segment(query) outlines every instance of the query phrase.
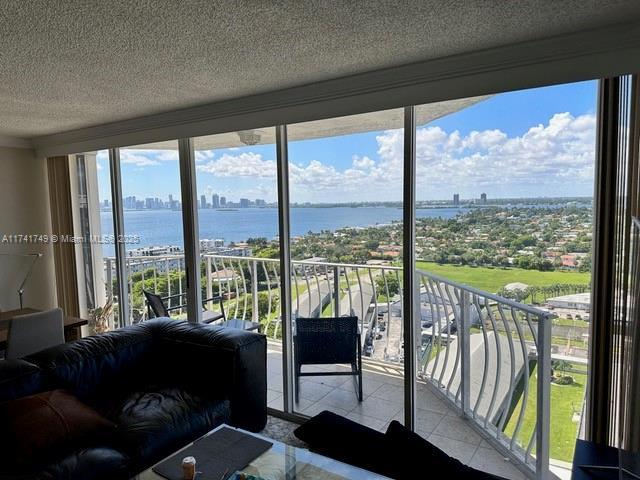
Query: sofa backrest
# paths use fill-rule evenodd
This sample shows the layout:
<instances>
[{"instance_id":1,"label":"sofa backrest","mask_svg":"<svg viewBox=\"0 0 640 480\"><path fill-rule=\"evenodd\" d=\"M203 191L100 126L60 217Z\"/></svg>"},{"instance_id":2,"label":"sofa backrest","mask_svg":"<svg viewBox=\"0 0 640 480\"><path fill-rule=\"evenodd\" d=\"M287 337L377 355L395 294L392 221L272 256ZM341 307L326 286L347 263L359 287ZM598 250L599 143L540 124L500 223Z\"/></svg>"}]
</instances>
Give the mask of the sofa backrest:
<instances>
[{"instance_id":1,"label":"sofa backrest","mask_svg":"<svg viewBox=\"0 0 640 480\"><path fill-rule=\"evenodd\" d=\"M266 369L267 346L265 335L246 331L166 319L155 319L144 323L50 348L27 357L5 375L9 382L6 387L2 387L3 373L0 368L0 400L15 398L58 388L66 389L89 405L96 406L146 387L164 385L192 390L197 394L218 399L229 399L231 406L231 424L253 431L260 431L266 423L267 408Z\"/></svg>"},{"instance_id":2,"label":"sofa backrest","mask_svg":"<svg viewBox=\"0 0 640 480\"><path fill-rule=\"evenodd\" d=\"M0 403L35 394L45 390L45 384L42 373L39 367L26 361L20 360L8 360L0 361Z\"/></svg>"},{"instance_id":3,"label":"sofa backrest","mask_svg":"<svg viewBox=\"0 0 640 480\"><path fill-rule=\"evenodd\" d=\"M102 390L125 389L131 385L140 382L141 378L148 382L151 373L155 352L153 335L150 328L143 323L103 334L87 337L77 341L50 348L24 358L25 360L40 367L47 382L47 388L65 388L80 398L85 400Z\"/></svg>"}]
</instances>

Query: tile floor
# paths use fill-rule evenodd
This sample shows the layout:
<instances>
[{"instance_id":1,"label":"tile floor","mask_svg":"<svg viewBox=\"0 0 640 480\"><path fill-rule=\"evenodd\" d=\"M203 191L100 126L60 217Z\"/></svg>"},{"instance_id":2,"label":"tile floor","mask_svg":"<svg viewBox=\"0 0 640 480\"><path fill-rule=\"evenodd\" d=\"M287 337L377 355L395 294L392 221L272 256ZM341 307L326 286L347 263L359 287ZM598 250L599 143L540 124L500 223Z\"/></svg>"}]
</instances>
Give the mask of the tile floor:
<instances>
[{"instance_id":1,"label":"tile floor","mask_svg":"<svg viewBox=\"0 0 640 480\"><path fill-rule=\"evenodd\" d=\"M378 362L365 361L363 376L363 402L358 403L353 376L326 377L306 377L301 378L300 397L296 412L312 416L324 410L330 410L374 429L385 431L390 420L403 420L403 382L401 369ZM450 455L475 468L510 479L523 479L527 477L482 438L459 414L436 396L427 385L419 385L417 394L418 404L416 423L418 433ZM270 341L268 352L268 406L279 410L283 407L282 384L282 361L280 345ZM312 367L319 371L324 369L317 367Z\"/></svg>"}]
</instances>

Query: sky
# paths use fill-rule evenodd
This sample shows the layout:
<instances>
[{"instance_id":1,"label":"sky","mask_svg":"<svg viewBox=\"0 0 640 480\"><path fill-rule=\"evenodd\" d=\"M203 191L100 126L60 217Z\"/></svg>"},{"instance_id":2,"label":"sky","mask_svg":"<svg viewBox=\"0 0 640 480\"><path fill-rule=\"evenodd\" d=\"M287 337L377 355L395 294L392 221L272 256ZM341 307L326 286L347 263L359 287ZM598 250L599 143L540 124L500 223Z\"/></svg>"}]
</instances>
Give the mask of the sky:
<instances>
[{"instance_id":1,"label":"sky","mask_svg":"<svg viewBox=\"0 0 640 480\"><path fill-rule=\"evenodd\" d=\"M499 94L427 124L418 126L416 140L417 164L417 200L451 199L455 192L463 199L478 198L484 192L491 198L591 196L593 192L596 123L597 81L592 81ZM290 142L289 147L291 202L400 201L402 195L403 131L397 129ZM276 145L257 145L245 147L196 152L197 186L199 195L217 193L237 202L240 197L276 201ZM173 198L180 199L179 171L176 151L153 151L137 149L121 149L121 162L124 196ZM110 198L107 151L98 152L98 176L101 199Z\"/></svg>"}]
</instances>

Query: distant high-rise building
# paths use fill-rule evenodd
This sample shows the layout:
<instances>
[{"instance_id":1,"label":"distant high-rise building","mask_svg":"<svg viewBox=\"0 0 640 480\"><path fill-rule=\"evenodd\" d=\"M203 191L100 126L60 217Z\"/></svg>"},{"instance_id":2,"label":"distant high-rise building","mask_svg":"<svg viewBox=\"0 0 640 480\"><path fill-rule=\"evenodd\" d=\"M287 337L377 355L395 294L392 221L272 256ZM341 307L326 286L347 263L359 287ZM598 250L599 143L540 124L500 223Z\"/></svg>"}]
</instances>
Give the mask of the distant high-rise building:
<instances>
[{"instance_id":1,"label":"distant high-rise building","mask_svg":"<svg viewBox=\"0 0 640 480\"><path fill-rule=\"evenodd\" d=\"M145 198L145 208L148 209L153 209L155 205L154 202L154 198L147 197L149 198Z\"/></svg>"},{"instance_id":2,"label":"distant high-rise building","mask_svg":"<svg viewBox=\"0 0 640 480\"><path fill-rule=\"evenodd\" d=\"M482 193L480 197L480 200L482 204L486 204L487 202L487 195L486 193Z\"/></svg>"},{"instance_id":3,"label":"distant high-rise building","mask_svg":"<svg viewBox=\"0 0 640 480\"><path fill-rule=\"evenodd\" d=\"M255 201L255 205L259 207L262 207L266 205L266 203L264 199L256 199Z\"/></svg>"},{"instance_id":4,"label":"distant high-rise building","mask_svg":"<svg viewBox=\"0 0 640 480\"><path fill-rule=\"evenodd\" d=\"M200 198L201 204L201 208L204 209L206 208L207 204L206 200L206 196L204 194L202 195L201 196L201 200Z\"/></svg>"},{"instance_id":5,"label":"distant high-rise building","mask_svg":"<svg viewBox=\"0 0 640 480\"><path fill-rule=\"evenodd\" d=\"M218 194L213 194L212 197L212 208L219 208L220 206L220 202Z\"/></svg>"},{"instance_id":6,"label":"distant high-rise building","mask_svg":"<svg viewBox=\"0 0 640 480\"><path fill-rule=\"evenodd\" d=\"M174 208L174 204L173 197L170 193L168 197L169 198L169 202L168 208L172 209Z\"/></svg>"},{"instance_id":7,"label":"distant high-rise building","mask_svg":"<svg viewBox=\"0 0 640 480\"><path fill-rule=\"evenodd\" d=\"M459 193L458 195L457 193L453 195L453 202L454 206L459 206L460 202L460 200Z\"/></svg>"},{"instance_id":8,"label":"distant high-rise building","mask_svg":"<svg viewBox=\"0 0 640 480\"><path fill-rule=\"evenodd\" d=\"M136 197L134 196L129 196L124 199L124 208L127 209L136 209L137 205Z\"/></svg>"},{"instance_id":9,"label":"distant high-rise building","mask_svg":"<svg viewBox=\"0 0 640 480\"><path fill-rule=\"evenodd\" d=\"M243 198L241 198L240 201L240 207L243 208L247 208L250 206L250 202L249 199Z\"/></svg>"},{"instance_id":10,"label":"distant high-rise building","mask_svg":"<svg viewBox=\"0 0 640 480\"><path fill-rule=\"evenodd\" d=\"M220 206L222 207L226 206L226 198L225 196L221 196L220 199Z\"/></svg>"}]
</instances>

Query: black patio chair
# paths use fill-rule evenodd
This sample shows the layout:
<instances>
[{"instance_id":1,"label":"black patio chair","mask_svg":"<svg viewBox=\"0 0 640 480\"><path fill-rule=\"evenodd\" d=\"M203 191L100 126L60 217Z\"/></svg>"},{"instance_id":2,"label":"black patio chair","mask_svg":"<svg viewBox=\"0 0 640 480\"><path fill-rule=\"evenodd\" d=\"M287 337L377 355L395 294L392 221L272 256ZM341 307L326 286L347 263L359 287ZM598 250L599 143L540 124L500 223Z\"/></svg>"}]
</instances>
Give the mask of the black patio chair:
<instances>
[{"instance_id":1,"label":"black patio chair","mask_svg":"<svg viewBox=\"0 0 640 480\"><path fill-rule=\"evenodd\" d=\"M357 377L357 396L359 401L363 401L362 384L362 356L361 337L358 326L358 317L351 316L349 317L315 318L297 318L295 322L294 337L294 366L296 403L299 399L299 378L303 376L325 376L348 375ZM321 364L347 364L351 366L351 371L309 372L302 372L302 365L319 365Z\"/></svg>"},{"instance_id":2,"label":"black patio chair","mask_svg":"<svg viewBox=\"0 0 640 480\"><path fill-rule=\"evenodd\" d=\"M187 303L182 303L178 305L169 307L166 306L165 301L173 300L175 298L180 298L185 297L186 293L177 294L163 297L145 290L142 290L146 299L148 315L149 318L158 317L170 317L170 312L184 308ZM202 305L203 311L212 313L213 314L203 319L203 323L211 323L218 320L226 321L226 316L223 303L223 300L221 296L216 296L202 300ZM211 312L204 307L208 301L218 301L220 306L220 313Z\"/></svg>"}]
</instances>

